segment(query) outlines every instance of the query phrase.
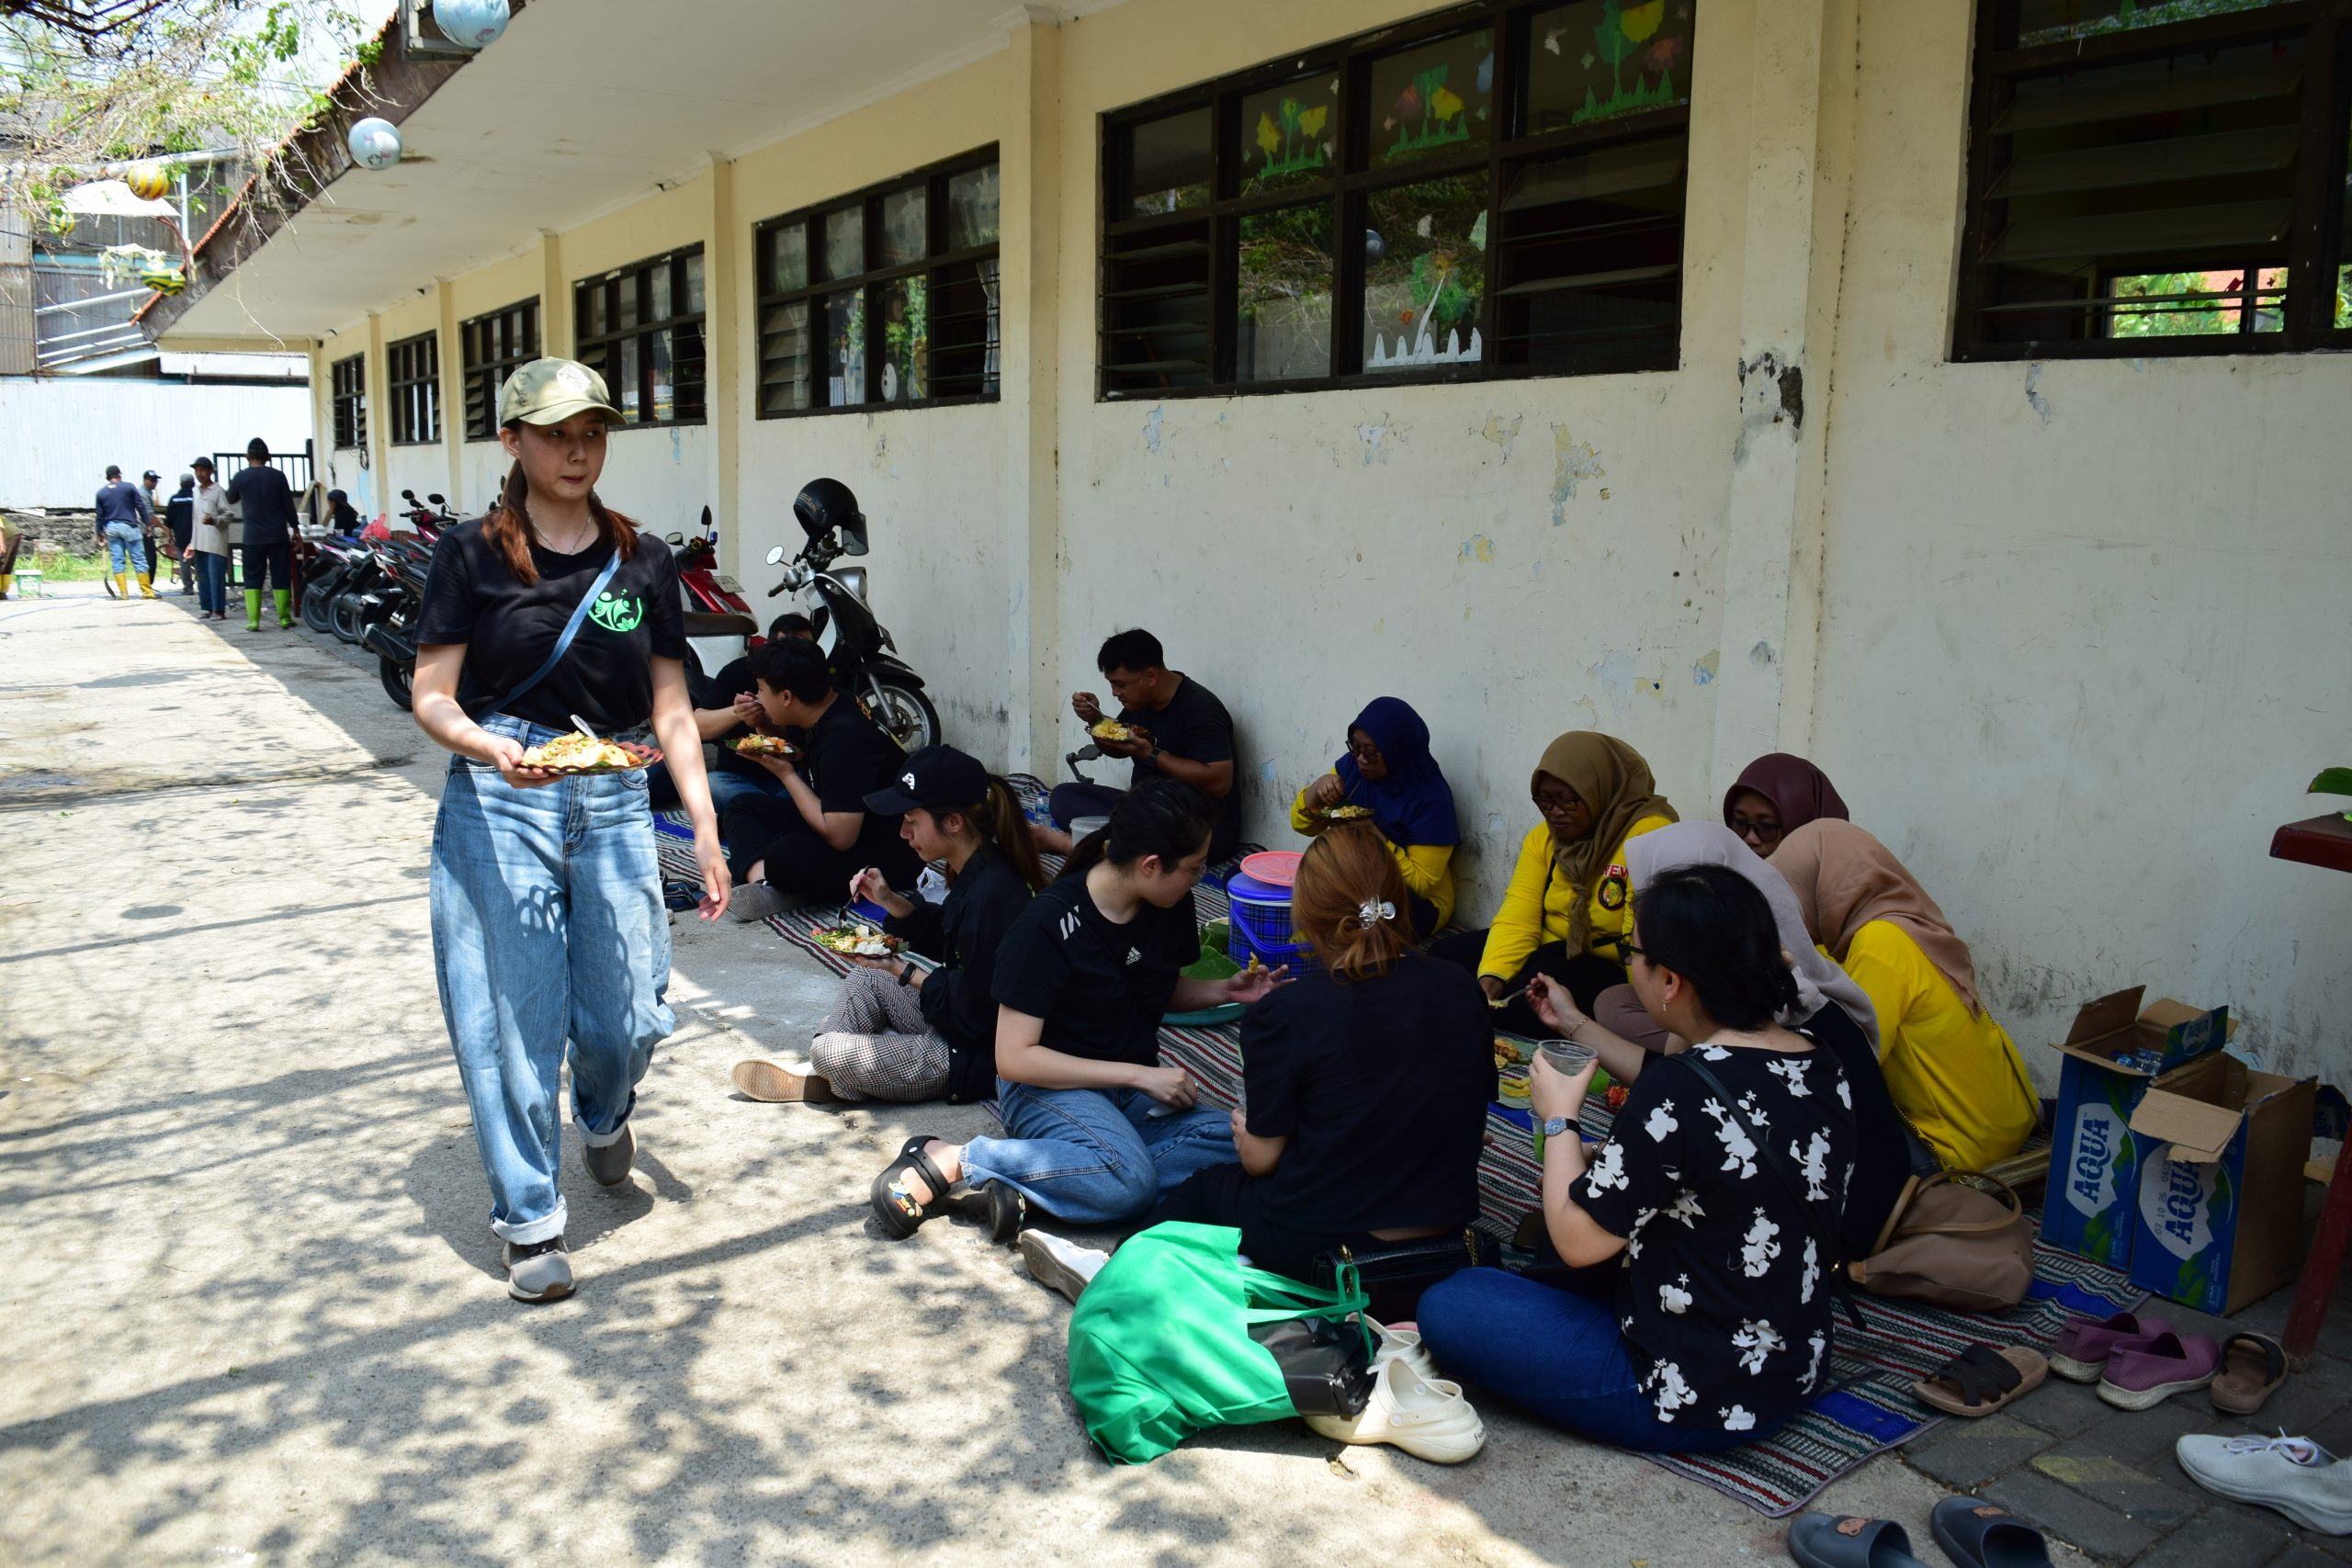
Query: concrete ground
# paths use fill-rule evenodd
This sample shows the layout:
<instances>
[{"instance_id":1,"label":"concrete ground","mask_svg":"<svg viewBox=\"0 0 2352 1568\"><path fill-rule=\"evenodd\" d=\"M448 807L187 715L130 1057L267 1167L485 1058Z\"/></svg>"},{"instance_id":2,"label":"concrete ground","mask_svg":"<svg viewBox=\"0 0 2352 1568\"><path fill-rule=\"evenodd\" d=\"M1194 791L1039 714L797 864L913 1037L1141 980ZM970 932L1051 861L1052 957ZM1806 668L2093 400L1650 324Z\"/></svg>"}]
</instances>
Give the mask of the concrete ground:
<instances>
[{"instance_id":1,"label":"concrete ground","mask_svg":"<svg viewBox=\"0 0 2352 1568\"><path fill-rule=\"evenodd\" d=\"M0 606L0 1560L14 1563L305 1562L1089 1564L1665 1564L1781 1561L1782 1526L1648 1464L1487 1407L1487 1451L1454 1470L1319 1439L1297 1422L1207 1434L1150 1467L1114 1469L1090 1450L1063 1387L1066 1305L967 1226L934 1224L904 1246L879 1240L865 1206L868 1179L910 1133L975 1131L980 1112L939 1107L840 1111L757 1105L733 1096L727 1071L743 1054L805 1042L831 986L763 928L676 926L678 1027L640 1091L639 1176L608 1192L566 1164L579 1295L539 1309L506 1298L473 1142L435 1000L424 880L442 757L384 697L371 664L309 635L198 623L183 600L113 604L92 590ZM1932 1563L1927 1513L1945 1486L1885 1457L1836 1485L1818 1506L1896 1518Z\"/></svg>"}]
</instances>

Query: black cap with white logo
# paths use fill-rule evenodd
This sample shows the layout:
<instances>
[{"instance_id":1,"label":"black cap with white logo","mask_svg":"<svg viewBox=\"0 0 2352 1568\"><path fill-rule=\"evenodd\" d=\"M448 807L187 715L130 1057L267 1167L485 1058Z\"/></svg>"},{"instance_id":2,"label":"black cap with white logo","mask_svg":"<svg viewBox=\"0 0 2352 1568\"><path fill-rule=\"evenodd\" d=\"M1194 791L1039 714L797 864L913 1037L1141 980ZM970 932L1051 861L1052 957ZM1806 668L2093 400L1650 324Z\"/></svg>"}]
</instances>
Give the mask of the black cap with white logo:
<instances>
[{"instance_id":1,"label":"black cap with white logo","mask_svg":"<svg viewBox=\"0 0 2352 1568\"><path fill-rule=\"evenodd\" d=\"M918 750L906 758L899 778L892 785L865 795L864 804L868 810L883 816L898 816L917 806L933 812L967 812L988 796L990 776L979 761L952 746L937 745Z\"/></svg>"}]
</instances>

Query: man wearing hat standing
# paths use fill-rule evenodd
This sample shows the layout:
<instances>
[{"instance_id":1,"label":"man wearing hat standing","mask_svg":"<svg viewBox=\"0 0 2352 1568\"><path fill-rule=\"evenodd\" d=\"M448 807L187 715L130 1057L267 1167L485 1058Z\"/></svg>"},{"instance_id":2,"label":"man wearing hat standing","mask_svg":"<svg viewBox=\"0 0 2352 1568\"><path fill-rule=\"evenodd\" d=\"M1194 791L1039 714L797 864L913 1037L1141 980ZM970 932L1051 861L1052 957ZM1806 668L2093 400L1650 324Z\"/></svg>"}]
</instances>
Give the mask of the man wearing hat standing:
<instances>
[{"instance_id":1,"label":"man wearing hat standing","mask_svg":"<svg viewBox=\"0 0 2352 1568\"><path fill-rule=\"evenodd\" d=\"M247 467L228 483L227 500L243 504L243 533L242 567L249 632L261 629L261 595L265 579L273 590L279 628L290 629L294 624L291 598L291 544L296 520L295 503L285 474L269 465L270 452L265 441L255 436L247 446Z\"/></svg>"},{"instance_id":2,"label":"man wearing hat standing","mask_svg":"<svg viewBox=\"0 0 2352 1568\"><path fill-rule=\"evenodd\" d=\"M217 620L226 620L227 585L231 549L230 525L232 517L226 491L217 481L214 466L209 457L199 455L190 462L195 480L191 547L201 617Z\"/></svg>"}]
</instances>

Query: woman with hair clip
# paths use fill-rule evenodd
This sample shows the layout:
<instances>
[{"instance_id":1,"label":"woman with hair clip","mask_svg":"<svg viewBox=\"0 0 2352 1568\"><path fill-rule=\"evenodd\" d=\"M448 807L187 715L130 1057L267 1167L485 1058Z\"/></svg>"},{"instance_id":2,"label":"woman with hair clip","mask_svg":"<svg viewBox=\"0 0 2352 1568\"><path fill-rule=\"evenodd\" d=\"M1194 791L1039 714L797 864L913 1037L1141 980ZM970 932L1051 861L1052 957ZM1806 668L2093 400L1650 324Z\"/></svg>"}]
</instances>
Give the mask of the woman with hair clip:
<instances>
[{"instance_id":1,"label":"woman with hair clip","mask_svg":"<svg viewBox=\"0 0 2352 1568\"><path fill-rule=\"evenodd\" d=\"M764 1057L737 1064L732 1079L747 1097L761 1101L921 1100L979 1101L995 1094L994 1047L997 1006L990 993L1004 934L1046 880L1012 788L967 754L943 744L912 752L894 785L864 797L869 813L900 818L900 836L922 862L944 863L949 893L941 906L894 892L880 869L865 868L850 883L851 900L865 899L886 909L885 931L939 965L927 971L906 956L854 958L839 999L812 1041L806 1070Z\"/></svg>"},{"instance_id":2,"label":"woman with hair clip","mask_svg":"<svg viewBox=\"0 0 2352 1568\"><path fill-rule=\"evenodd\" d=\"M1773 1021L1800 1001L1769 903L1752 883L1723 866L1694 865L1661 874L1641 896L1628 948L1633 985L1658 1023L1693 1044L1648 1063L1599 1150L1588 1152L1576 1125L1595 1066L1566 1076L1539 1056L1532 1082L1534 1111L1545 1127L1542 1193L1544 1227L1565 1263L1581 1269L1625 1255L1613 1304L1491 1269L1466 1269L1428 1290L1417 1326L1445 1376L1473 1383L1588 1438L1642 1451L1702 1451L1736 1446L1775 1431L1826 1382L1830 1344L1834 1241L1857 1137L1849 1086L1835 1056Z\"/></svg>"},{"instance_id":3,"label":"woman with hair clip","mask_svg":"<svg viewBox=\"0 0 2352 1568\"><path fill-rule=\"evenodd\" d=\"M641 547L635 525L596 498L609 429L624 423L597 372L570 360L538 359L515 370L500 394L501 442L514 459L498 507L446 533L435 551L420 616L413 708L419 727L453 754L436 820L431 871L432 925L439 992L492 1194L491 1229L503 1241L510 1293L522 1302L553 1301L572 1292L560 1166L559 1089L569 1044L572 1108L587 1174L605 1187L628 1181L633 1163L635 1088L674 1021L665 999L672 948L643 769L567 777L526 765L526 750L588 723L605 739L628 739L651 726L693 822L705 919L722 914L730 891L684 673L680 589L669 550Z\"/></svg>"},{"instance_id":4,"label":"woman with hair clip","mask_svg":"<svg viewBox=\"0 0 2352 1568\"><path fill-rule=\"evenodd\" d=\"M1167 1196L1151 1218L1238 1227L1242 1252L1262 1269L1309 1280L1317 1254L1457 1231L1478 1217L1476 1169L1494 1077L1490 1023L1482 991L1464 971L1415 953L1404 915L1405 882L1382 834L1366 823L1329 828L1305 852L1294 886L1293 922L1321 964L1249 1011L1242 1021L1243 1106L1230 1114L1238 1161L1204 1169Z\"/></svg>"},{"instance_id":5,"label":"woman with hair clip","mask_svg":"<svg viewBox=\"0 0 2352 1568\"><path fill-rule=\"evenodd\" d=\"M870 1187L871 1204L886 1235L900 1240L944 1208L984 1217L998 1240L1012 1241L1026 1203L1075 1224L1109 1224L1136 1218L1199 1168L1235 1158L1227 1112L1196 1107L1196 1085L1182 1067L1159 1066L1158 1030L1164 1013L1258 1002L1284 979L1284 971L1259 971L1216 981L1184 978L1180 971L1199 958L1200 941L1192 892L1208 858L1211 827L1195 794L1182 786L1157 783L1129 793L1114 804L1106 828L1078 843L1061 877L1028 903L1005 936L996 960L994 1060L1002 1138L978 1137L961 1146L923 1135L913 1136Z\"/></svg>"}]
</instances>

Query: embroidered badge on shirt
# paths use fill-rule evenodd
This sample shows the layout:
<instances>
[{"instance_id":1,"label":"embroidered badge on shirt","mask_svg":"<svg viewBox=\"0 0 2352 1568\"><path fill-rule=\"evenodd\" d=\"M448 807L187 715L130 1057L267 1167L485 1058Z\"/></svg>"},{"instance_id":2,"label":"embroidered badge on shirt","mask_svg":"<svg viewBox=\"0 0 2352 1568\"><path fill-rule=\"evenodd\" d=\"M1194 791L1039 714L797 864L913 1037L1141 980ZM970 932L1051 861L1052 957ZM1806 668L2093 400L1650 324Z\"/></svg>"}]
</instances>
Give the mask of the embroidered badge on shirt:
<instances>
[{"instance_id":1,"label":"embroidered badge on shirt","mask_svg":"<svg viewBox=\"0 0 2352 1568\"><path fill-rule=\"evenodd\" d=\"M1612 863L1608 869L1596 896L1602 908L1612 912L1623 909L1628 901L1629 890L1627 867L1621 863Z\"/></svg>"},{"instance_id":2,"label":"embroidered badge on shirt","mask_svg":"<svg viewBox=\"0 0 2352 1568\"><path fill-rule=\"evenodd\" d=\"M643 604L636 594L606 592L601 594L589 612L590 618L607 630L622 634L633 631L643 620Z\"/></svg>"}]
</instances>

